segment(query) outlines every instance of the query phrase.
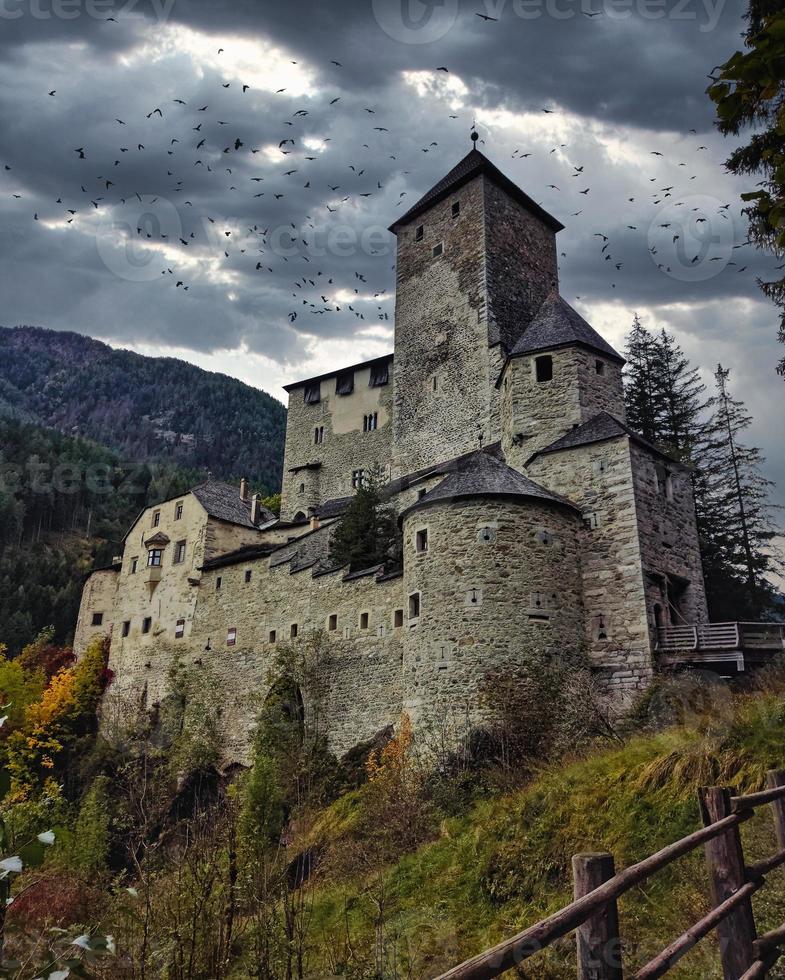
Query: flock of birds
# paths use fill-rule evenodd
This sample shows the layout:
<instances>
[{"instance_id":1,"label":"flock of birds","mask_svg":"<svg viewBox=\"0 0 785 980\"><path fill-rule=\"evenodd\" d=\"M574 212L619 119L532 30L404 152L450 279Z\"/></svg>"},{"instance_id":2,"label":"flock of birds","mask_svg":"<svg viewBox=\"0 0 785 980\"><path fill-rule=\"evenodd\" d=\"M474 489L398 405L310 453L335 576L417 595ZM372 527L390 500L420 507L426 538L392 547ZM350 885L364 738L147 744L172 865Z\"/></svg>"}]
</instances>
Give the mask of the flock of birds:
<instances>
[{"instance_id":1,"label":"flock of birds","mask_svg":"<svg viewBox=\"0 0 785 980\"><path fill-rule=\"evenodd\" d=\"M298 107L280 122L281 132L257 146L245 134L223 128L236 125L217 115L235 116L237 110L216 93L222 109L176 97L145 112L146 121L113 117L118 136L116 151L108 157L106 145L82 145L69 149L84 172L79 184L53 202L62 210L54 220L70 225L86 212L153 214L159 201L173 201L181 214L212 197L216 190L239 196L235 212L254 215L242 230L220 213L203 215L210 226L188 231L188 217L176 232L140 218L131 232L139 242L162 242L167 263L160 274L176 288L187 292L204 256L200 249L202 234L220 244L223 262L240 262L245 272L288 277L293 301L288 317L293 324L303 313L319 316L348 312L362 321L373 302L375 319L388 320L387 288L368 286L368 274L353 268L351 285L318 267L308 236L344 207L356 208L369 198L386 192L381 176L373 173L373 160L383 153L395 166L386 165L387 180L402 179L414 171L399 168L394 125L382 125L375 106L362 106L355 126L368 162L347 164L345 177L334 183L319 177L320 159L334 138L315 136L325 121L314 116L310 107ZM690 173L688 160L668 162L660 150L649 153L661 170L667 164L671 180L656 174L647 178L654 186L645 194L626 198L631 212L640 214L641 205L686 207L691 226L729 219L730 204L723 204L711 215L680 200L699 175ZM161 160L160 189L156 194L129 186L125 178L127 156L156 154L156 165ZM659 270L671 273L669 248L674 249L684 233L683 221L662 221L656 229L658 240L647 245ZM598 241L598 259L609 272L608 283L612 289L626 262L615 249L629 249L627 235L615 242L603 230L591 232ZM587 164L571 164L566 184L549 183L550 197L577 200L592 193ZM290 199L301 206L303 191L313 195L313 204L304 215L287 213ZM222 90L235 89L238 99L244 99L253 88L245 82L219 81ZM742 274L748 268L719 255L696 254L691 262L727 260ZM396 207L403 208L417 199L405 189L398 192ZM569 150L563 143L548 151L561 163ZM515 149L511 160L527 161L536 151ZM194 259L179 263L172 249L191 250ZM290 102L285 85L274 93L284 107ZM342 95L329 99L326 109L337 112ZM429 154L440 145L433 140L420 151ZM274 172L269 163L278 156L283 169ZM11 183L16 176L7 162L4 173ZM339 73L344 65L333 59L329 69ZM640 223L628 223L625 230L639 232ZM258 162L259 173L246 174L250 165ZM433 71L448 74L449 68L443 64ZM570 215L577 219L584 213L581 206ZM50 89L45 97L58 98L57 89ZM389 249L375 248L369 253L383 255ZM496 19L487 15L476 14L486 22ZM541 107L545 115L556 111L549 107ZM380 265L380 279L389 275ZM11 197L23 199L17 188ZM699 144L696 154L708 148ZM445 160L445 172L453 162ZM42 219L35 211L32 221Z\"/></svg>"}]
</instances>

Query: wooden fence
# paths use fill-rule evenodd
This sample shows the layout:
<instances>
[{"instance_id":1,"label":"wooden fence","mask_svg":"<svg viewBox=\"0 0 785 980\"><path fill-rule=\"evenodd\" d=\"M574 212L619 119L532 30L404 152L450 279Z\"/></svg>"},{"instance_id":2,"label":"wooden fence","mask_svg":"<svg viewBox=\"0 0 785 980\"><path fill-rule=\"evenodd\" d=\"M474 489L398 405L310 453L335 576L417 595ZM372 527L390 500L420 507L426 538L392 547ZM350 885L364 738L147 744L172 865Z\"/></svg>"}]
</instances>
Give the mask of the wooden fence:
<instances>
[{"instance_id":1,"label":"wooden fence","mask_svg":"<svg viewBox=\"0 0 785 980\"><path fill-rule=\"evenodd\" d=\"M576 931L578 980L622 980L624 974L617 904L619 897L683 856L703 845L711 884L712 910L689 928L634 974L635 980L653 980L666 974L686 953L711 932L716 931L724 980L754 980L764 978L785 947L785 925L758 937L751 902L752 895L764 886L766 874L785 863L785 771L774 770L767 772L767 790L734 798L726 788L710 787L698 791L703 828L616 874L611 854L580 854L573 856L574 902L503 942L442 974L437 980L488 980L506 972L572 931ZM771 857L754 864L746 864L739 827L762 805L771 806L778 849Z\"/></svg>"}]
</instances>

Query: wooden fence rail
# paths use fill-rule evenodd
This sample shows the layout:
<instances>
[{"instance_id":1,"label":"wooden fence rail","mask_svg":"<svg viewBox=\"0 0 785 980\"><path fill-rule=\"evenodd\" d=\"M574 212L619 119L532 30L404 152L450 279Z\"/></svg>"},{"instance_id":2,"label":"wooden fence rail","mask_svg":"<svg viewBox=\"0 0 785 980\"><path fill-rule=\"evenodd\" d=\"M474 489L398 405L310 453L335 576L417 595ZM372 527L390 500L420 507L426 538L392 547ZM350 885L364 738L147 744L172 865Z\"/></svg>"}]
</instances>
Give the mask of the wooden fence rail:
<instances>
[{"instance_id":1,"label":"wooden fence rail","mask_svg":"<svg viewBox=\"0 0 785 980\"><path fill-rule=\"evenodd\" d=\"M491 980L528 959L570 932L576 931L578 980L622 980L624 975L617 903L622 895L683 856L703 845L711 886L712 910L635 973L635 980L653 980L666 974L686 953L713 931L717 936L724 980L751 980L765 978L785 946L785 925L758 937L750 898L765 885L765 874L785 863L785 770L768 771L766 791L733 797L727 789L716 787L701 788L699 798L703 827L616 874L612 854L580 854L573 857L574 900L569 905L508 939L442 974L437 980ZM779 851L756 864L746 864L739 827L762 805L770 805Z\"/></svg>"}]
</instances>

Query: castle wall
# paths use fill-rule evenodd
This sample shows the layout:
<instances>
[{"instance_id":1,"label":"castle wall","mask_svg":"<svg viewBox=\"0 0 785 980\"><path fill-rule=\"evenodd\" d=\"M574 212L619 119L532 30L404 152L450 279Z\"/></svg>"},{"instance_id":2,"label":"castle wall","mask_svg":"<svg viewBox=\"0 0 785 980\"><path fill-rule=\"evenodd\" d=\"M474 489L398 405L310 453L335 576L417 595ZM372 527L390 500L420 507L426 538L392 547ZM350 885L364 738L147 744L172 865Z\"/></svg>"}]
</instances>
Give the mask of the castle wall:
<instances>
[{"instance_id":1,"label":"castle wall","mask_svg":"<svg viewBox=\"0 0 785 980\"><path fill-rule=\"evenodd\" d=\"M303 385L290 390L283 480L281 517L290 521L299 511L308 516L308 509L328 500L352 494L352 471L359 469L369 469L376 465L389 467L392 456L393 365L391 360L389 367L389 382L385 385L370 387L371 367L359 367L354 374L354 389L350 395L336 395L336 376L320 381L320 401L316 404L305 404ZM364 416L377 414L376 430L364 431ZM321 463L318 469L289 472L293 467L302 467L310 463ZM323 441L318 443L314 435L317 428L323 428Z\"/></svg>"},{"instance_id":2,"label":"castle wall","mask_svg":"<svg viewBox=\"0 0 785 980\"><path fill-rule=\"evenodd\" d=\"M669 467L666 461L633 442L631 449L635 500L637 508L642 559L645 577L647 607L650 625L655 627L655 605L659 605L663 611L662 625L707 622L708 616L690 473L676 467Z\"/></svg>"},{"instance_id":3,"label":"castle wall","mask_svg":"<svg viewBox=\"0 0 785 980\"><path fill-rule=\"evenodd\" d=\"M623 420L625 412L620 364L578 346L541 352L552 358L553 377L548 381L538 382L536 378L536 355L516 357L506 367L501 384L502 444L508 463L520 470L532 454L554 442L573 428L589 420L601 411L607 411ZM597 362L602 363L602 375L597 372Z\"/></svg>"},{"instance_id":4,"label":"castle wall","mask_svg":"<svg viewBox=\"0 0 785 980\"><path fill-rule=\"evenodd\" d=\"M610 689L624 696L647 685L653 672L652 650L647 615L632 454L628 438L616 439L538 456L530 464L527 475L553 491L566 496L581 507L586 525L582 545L582 588L585 607L584 629L590 656Z\"/></svg>"},{"instance_id":5,"label":"castle wall","mask_svg":"<svg viewBox=\"0 0 785 980\"><path fill-rule=\"evenodd\" d=\"M111 637L115 618L115 607L118 600L117 588L118 582L118 571L114 569L101 569L93 572L87 579L84 586L74 635L73 648L76 655L81 655L96 637ZM99 614L102 618L100 625L93 625L92 621L94 614Z\"/></svg>"},{"instance_id":6,"label":"castle wall","mask_svg":"<svg viewBox=\"0 0 785 980\"><path fill-rule=\"evenodd\" d=\"M404 585L407 620L404 642L406 685L405 708L419 727L431 730L434 738L482 721L484 714L479 700L483 681L489 672L555 658L581 649L584 641L579 542L581 524L579 516L566 509L529 500L460 499L416 509L404 518ZM428 530L428 551L418 554L415 535L422 529ZM408 604L409 596L419 593L420 616L412 620Z\"/></svg>"},{"instance_id":7,"label":"castle wall","mask_svg":"<svg viewBox=\"0 0 785 980\"><path fill-rule=\"evenodd\" d=\"M490 439L489 393L491 389L485 316L485 229L483 177L476 178L398 231L396 311L395 316L395 409L394 418L395 476L401 476L478 448L481 432L487 445ZM441 241L444 254L434 258L432 250ZM452 217L452 203L460 203L460 215ZM423 225L423 240L415 241L416 228Z\"/></svg>"}]
</instances>

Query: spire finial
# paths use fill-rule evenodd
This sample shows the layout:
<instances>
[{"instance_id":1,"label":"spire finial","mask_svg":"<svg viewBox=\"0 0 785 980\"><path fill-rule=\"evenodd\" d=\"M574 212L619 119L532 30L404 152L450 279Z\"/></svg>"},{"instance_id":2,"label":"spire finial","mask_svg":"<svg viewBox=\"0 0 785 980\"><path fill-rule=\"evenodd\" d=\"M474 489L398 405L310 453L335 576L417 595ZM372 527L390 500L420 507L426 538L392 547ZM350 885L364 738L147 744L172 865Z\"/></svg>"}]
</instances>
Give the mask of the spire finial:
<instances>
[{"instance_id":1,"label":"spire finial","mask_svg":"<svg viewBox=\"0 0 785 980\"><path fill-rule=\"evenodd\" d=\"M476 123L477 122L473 121L472 126L472 130L470 136L470 138L473 144L473 148L476 149L476 145L479 138L479 135L476 129Z\"/></svg>"}]
</instances>

